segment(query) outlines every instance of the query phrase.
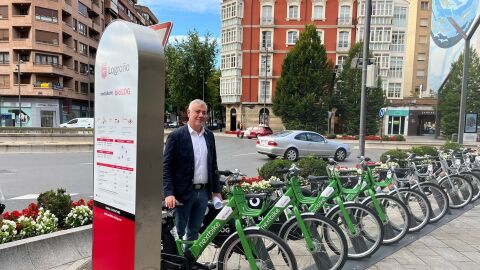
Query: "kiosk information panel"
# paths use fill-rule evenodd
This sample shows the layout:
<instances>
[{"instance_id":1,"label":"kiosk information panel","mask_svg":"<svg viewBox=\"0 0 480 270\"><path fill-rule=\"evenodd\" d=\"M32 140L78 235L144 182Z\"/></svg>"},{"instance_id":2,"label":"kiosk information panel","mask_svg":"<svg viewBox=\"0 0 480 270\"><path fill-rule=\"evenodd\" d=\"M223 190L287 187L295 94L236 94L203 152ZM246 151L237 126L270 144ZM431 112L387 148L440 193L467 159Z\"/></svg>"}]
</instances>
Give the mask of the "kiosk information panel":
<instances>
[{"instance_id":1,"label":"kiosk information panel","mask_svg":"<svg viewBox=\"0 0 480 270\"><path fill-rule=\"evenodd\" d=\"M164 38L154 29L122 21L113 21L105 31L99 45L96 60L95 80L96 84L95 99L94 192L93 259L93 269L160 269L161 206L162 200L161 195L163 187L162 180L164 99L165 73L163 47Z\"/></svg>"}]
</instances>

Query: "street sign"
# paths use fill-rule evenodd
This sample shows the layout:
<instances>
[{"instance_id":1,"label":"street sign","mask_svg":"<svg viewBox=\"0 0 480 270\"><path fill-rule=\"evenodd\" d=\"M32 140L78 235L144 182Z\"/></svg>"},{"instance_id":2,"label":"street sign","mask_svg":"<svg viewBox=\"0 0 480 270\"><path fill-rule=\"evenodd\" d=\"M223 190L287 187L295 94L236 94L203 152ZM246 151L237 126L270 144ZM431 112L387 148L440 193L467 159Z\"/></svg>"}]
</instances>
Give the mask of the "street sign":
<instances>
[{"instance_id":1,"label":"street sign","mask_svg":"<svg viewBox=\"0 0 480 270\"><path fill-rule=\"evenodd\" d=\"M155 30L161 41L162 41L162 45L165 47L168 41L168 40L173 24L172 22L165 22L163 23L162 23L150 26L151 29Z\"/></svg>"},{"instance_id":2,"label":"street sign","mask_svg":"<svg viewBox=\"0 0 480 270\"><path fill-rule=\"evenodd\" d=\"M386 110L385 108L381 108L378 113L378 116L381 118L383 118L385 114Z\"/></svg>"}]
</instances>

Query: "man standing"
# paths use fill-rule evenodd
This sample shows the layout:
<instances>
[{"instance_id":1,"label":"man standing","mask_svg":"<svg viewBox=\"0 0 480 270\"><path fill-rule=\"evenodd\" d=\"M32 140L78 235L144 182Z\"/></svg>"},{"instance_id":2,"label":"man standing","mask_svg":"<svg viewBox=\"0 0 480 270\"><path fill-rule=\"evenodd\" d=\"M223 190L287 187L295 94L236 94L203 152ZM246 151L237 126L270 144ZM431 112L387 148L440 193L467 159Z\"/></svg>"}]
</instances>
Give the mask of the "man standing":
<instances>
[{"instance_id":1,"label":"man standing","mask_svg":"<svg viewBox=\"0 0 480 270\"><path fill-rule=\"evenodd\" d=\"M164 173L164 193L166 206L174 209L176 200L184 205L175 208L175 222L178 235L182 239L186 232L188 242L198 238L198 232L201 226L207 206L208 201L213 195L221 199L221 189L219 180L219 176L215 173L218 168L217 163L215 142L213 133L209 130L204 128L204 124L207 116L207 106L204 101L197 99L190 102L187 112L188 116L188 124L174 131L169 135L165 146L163 167Z\"/></svg>"}]
</instances>

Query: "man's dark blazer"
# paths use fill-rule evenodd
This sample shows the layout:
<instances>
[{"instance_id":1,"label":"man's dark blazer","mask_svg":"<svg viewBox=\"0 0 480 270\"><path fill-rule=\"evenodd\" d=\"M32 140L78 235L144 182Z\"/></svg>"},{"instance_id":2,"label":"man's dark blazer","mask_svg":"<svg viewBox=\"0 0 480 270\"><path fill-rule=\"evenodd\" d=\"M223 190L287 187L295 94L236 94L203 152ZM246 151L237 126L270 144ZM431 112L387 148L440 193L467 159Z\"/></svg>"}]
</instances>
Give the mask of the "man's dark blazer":
<instances>
[{"instance_id":1,"label":"man's dark blazer","mask_svg":"<svg viewBox=\"0 0 480 270\"><path fill-rule=\"evenodd\" d=\"M165 148L163 165L164 197L172 195L180 202L184 202L188 200L192 194L193 188L194 166L194 152L190 133L187 125L186 125L170 133L167 139ZM219 176L214 172L217 170L216 147L213 133L209 130L205 128L204 136L208 151L207 161L208 183L207 185L209 197L212 192L217 193L221 191Z\"/></svg>"}]
</instances>

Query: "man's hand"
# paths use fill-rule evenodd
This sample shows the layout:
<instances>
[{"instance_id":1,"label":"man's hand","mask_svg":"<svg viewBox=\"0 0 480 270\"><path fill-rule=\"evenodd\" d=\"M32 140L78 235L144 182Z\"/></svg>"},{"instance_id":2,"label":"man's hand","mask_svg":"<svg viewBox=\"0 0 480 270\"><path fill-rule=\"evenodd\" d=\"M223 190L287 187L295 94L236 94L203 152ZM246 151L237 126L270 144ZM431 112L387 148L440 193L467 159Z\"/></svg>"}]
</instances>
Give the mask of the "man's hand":
<instances>
[{"instance_id":1,"label":"man's hand","mask_svg":"<svg viewBox=\"0 0 480 270\"><path fill-rule=\"evenodd\" d=\"M217 197L221 202L223 200L221 194L222 193L213 193L212 196L215 197Z\"/></svg>"},{"instance_id":2,"label":"man's hand","mask_svg":"<svg viewBox=\"0 0 480 270\"><path fill-rule=\"evenodd\" d=\"M165 204L167 207L171 209L175 207L175 203L176 201L175 196L171 195L165 198Z\"/></svg>"}]
</instances>

